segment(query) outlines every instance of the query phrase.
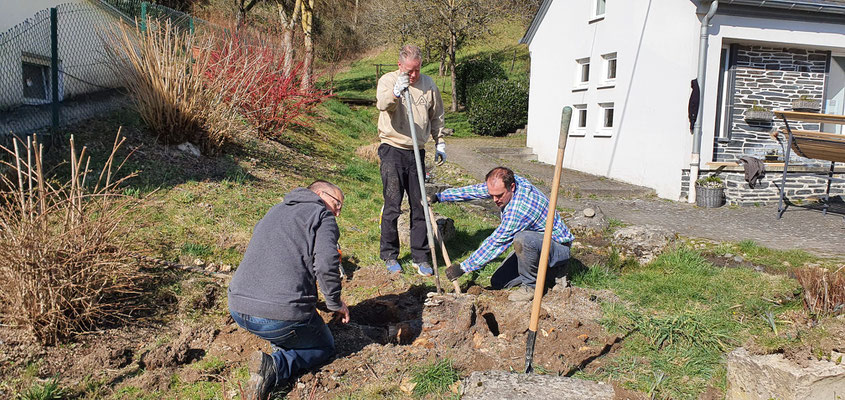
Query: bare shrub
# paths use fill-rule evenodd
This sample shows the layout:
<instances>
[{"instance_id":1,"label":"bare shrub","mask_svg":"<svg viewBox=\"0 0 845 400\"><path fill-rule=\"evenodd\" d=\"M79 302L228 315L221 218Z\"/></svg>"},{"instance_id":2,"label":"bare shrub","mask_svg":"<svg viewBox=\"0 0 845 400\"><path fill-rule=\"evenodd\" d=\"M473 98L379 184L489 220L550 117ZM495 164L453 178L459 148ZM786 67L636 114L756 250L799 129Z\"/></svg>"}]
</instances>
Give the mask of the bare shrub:
<instances>
[{"instance_id":1,"label":"bare shrub","mask_svg":"<svg viewBox=\"0 0 845 400\"><path fill-rule=\"evenodd\" d=\"M199 36L182 31L167 20L160 22L149 19L144 32L138 27L131 29L120 23L106 33L107 52L117 72L123 79L143 120L163 143L176 144L188 141L200 145L205 153L212 153L233 136L239 127L236 115L227 104L223 96L214 85L209 85L204 75L209 66L213 36Z\"/></svg>"},{"instance_id":2,"label":"bare shrub","mask_svg":"<svg viewBox=\"0 0 845 400\"><path fill-rule=\"evenodd\" d=\"M845 308L845 274L842 267L835 271L831 271L823 268L810 267L801 269L795 272L796 278L803 289L805 306L810 312L820 316L824 316L843 312Z\"/></svg>"},{"instance_id":3,"label":"bare shrub","mask_svg":"<svg viewBox=\"0 0 845 400\"><path fill-rule=\"evenodd\" d=\"M369 162L374 163L381 163L378 154L378 147L380 146L380 142L377 142L366 145L360 146L355 150L355 154L359 157Z\"/></svg>"},{"instance_id":4,"label":"bare shrub","mask_svg":"<svg viewBox=\"0 0 845 400\"><path fill-rule=\"evenodd\" d=\"M43 147L35 137L25 143L14 138L12 149L0 145L0 167L6 171L0 177L0 299L0 311L5 322L27 328L42 344L53 344L76 333L94 328L103 323L129 316L137 307L135 302L145 275L136 268L125 249L129 229L123 220L132 200L115 192L119 185L133 174L116 180L115 152L122 142L118 133L111 155L99 175L89 174L90 159L84 147L77 155L72 137L70 143L70 173L68 182L60 182L55 178L45 177Z\"/></svg>"}]
</instances>

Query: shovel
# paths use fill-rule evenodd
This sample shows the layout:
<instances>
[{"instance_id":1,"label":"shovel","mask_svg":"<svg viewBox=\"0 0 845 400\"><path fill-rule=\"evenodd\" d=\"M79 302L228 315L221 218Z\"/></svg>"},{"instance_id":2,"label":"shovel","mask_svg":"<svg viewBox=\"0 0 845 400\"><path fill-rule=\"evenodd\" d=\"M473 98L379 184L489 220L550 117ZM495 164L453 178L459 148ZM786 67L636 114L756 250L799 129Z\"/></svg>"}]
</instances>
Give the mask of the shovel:
<instances>
[{"instance_id":1,"label":"shovel","mask_svg":"<svg viewBox=\"0 0 845 400\"><path fill-rule=\"evenodd\" d=\"M431 214L425 189L425 184L423 168L418 144L412 107L414 103L409 89L406 88L403 93L405 98L407 115L410 127L417 173L421 194L421 200L423 207L427 231L427 236L432 259L432 265L437 293L442 294L435 250L435 244L433 234Z\"/></svg>"},{"instance_id":2,"label":"shovel","mask_svg":"<svg viewBox=\"0 0 845 400\"><path fill-rule=\"evenodd\" d=\"M538 272L526 345L525 364L525 373L533 372L532 366L535 342L538 329L540 309L544 290L553 230L554 226L555 212L558 196L563 159L572 112L571 107L565 106L562 111L558 149L554 172L554 176L550 195L546 223L538 268Z\"/></svg>"}]
</instances>

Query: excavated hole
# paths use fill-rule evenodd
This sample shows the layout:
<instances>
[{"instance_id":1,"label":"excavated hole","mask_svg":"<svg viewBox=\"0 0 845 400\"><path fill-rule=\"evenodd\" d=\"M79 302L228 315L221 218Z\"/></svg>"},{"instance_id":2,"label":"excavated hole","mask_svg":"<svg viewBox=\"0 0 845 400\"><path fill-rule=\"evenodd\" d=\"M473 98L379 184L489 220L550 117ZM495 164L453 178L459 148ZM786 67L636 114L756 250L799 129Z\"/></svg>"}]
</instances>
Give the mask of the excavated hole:
<instances>
[{"instance_id":1,"label":"excavated hole","mask_svg":"<svg viewBox=\"0 0 845 400\"><path fill-rule=\"evenodd\" d=\"M499 325L496 319L494 313L488 312L482 314L488 328L494 337L499 335L500 331L499 330Z\"/></svg>"},{"instance_id":2,"label":"excavated hole","mask_svg":"<svg viewBox=\"0 0 845 400\"><path fill-rule=\"evenodd\" d=\"M360 327L364 334L379 344L396 343L402 345L409 344L418 336L422 329L422 311L425 292L412 287L407 293L385 295L366 300L350 308L351 318Z\"/></svg>"}]
</instances>

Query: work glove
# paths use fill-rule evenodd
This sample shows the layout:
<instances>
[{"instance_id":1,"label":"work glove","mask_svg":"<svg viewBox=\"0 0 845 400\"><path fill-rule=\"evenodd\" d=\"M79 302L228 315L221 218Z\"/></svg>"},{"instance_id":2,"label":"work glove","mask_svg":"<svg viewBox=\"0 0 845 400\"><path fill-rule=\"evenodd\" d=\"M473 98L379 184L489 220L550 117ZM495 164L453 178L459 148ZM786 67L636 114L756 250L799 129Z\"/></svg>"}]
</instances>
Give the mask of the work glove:
<instances>
[{"instance_id":1,"label":"work glove","mask_svg":"<svg viewBox=\"0 0 845 400\"><path fill-rule=\"evenodd\" d=\"M451 282L456 280L465 273L461 267L460 263L454 263L446 268L445 271L447 277Z\"/></svg>"},{"instance_id":2,"label":"work glove","mask_svg":"<svg viewBox=\"0 0 845 400\"><path fill-rule=\"evenodd\" d=\"M440 202L439 198L436 193L433 193L428 196L428 203L430 204L434 204Z\"/></svg>"},{"instance_id":3,"label":"work glove","mask_svg":"<svg viewBox=\"0 0 845 400\"><path fill-rule=\"evenodd\" d=\"M444 141L441 141L436 145L435 162L437 165L441 165L445 162L446 156L446 145Z\"/></svg>"},{"instance_id":4,"label":"work glove","mask_svg":"<svg viewBox=\"0 0 845 400\"><path fill-rule=\"evenodd\" d=\"M410 76L406 73L400 73L398 78L394 86L393 93L396 98L401 97L402 92L409 86L410 82Z\"/></svg>"}]
</instances>

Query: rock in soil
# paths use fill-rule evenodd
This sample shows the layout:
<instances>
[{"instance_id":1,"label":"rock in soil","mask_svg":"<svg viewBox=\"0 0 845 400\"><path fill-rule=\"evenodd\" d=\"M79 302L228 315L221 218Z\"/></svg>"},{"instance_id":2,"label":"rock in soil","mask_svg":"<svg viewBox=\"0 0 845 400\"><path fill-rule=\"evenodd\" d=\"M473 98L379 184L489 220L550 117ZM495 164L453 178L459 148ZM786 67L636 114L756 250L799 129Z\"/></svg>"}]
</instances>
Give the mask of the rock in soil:
<instances>
[{"instance_id":1,"label":"rock in soil","mask_svg":"<svg viewBox=\"0 0 845 400\"><path fill-rule=\"evenodd\" d=\"M728 354L727 365L727 378L728 384L727 399L768 399L773 398L783 400L812 399L835 399L845 393L845 366L834 362L817 360L810 362L808 366L804 367L784 358L783 354L753 355L743 348L739 348Z\"/></svg>"},{"instance_id":2,"label":"rock in soil","mask_svg":"<svg viewBox=\"0 0 845 400\"><path fill-rule=\"evenodd\" d=\"M631 226L621 228L614 232L613 236L614 242L622 248L624 255L636 257L639 262L643 264L650 262L660 254L666 246L675 240L675 234L661 227L651 226Z\"/></svg>"},{"instance_id":3,"label":"rock in soil","mask_svg":"<svg viewBox=\"0 0 845 400\"><path fill-rule=\"evenodd\" d=\"M469 400L492 400L507 399L518 400L522 399L529 400L580 400L584 399L613 400L615 393L613 387L607 384L553 375L546 375L511 373L503 371L486 371L482 372L474 372L462 382L462 399Z\"/></svg>"}]
</instances>

